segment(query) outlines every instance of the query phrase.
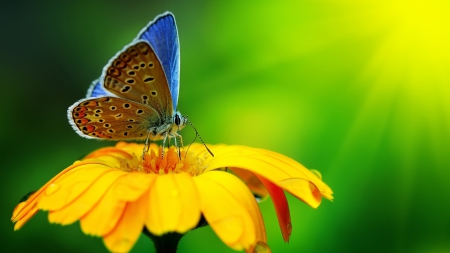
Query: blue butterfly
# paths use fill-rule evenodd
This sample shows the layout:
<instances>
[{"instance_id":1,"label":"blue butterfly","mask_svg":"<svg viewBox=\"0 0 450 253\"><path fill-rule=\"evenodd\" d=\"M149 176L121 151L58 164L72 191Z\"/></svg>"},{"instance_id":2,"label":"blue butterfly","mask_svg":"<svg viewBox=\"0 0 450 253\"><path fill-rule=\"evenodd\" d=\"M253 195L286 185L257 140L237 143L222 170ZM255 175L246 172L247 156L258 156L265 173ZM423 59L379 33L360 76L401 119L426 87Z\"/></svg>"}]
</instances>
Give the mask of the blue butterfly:
<instances>
[{"instance_id":1,"label":"blue butterfly","mask_svg":"<svg viewBox=\"0 0 450 253\"><path fill-rule=\"evenodd\" d=\"M100 79L94 81L88 91L87 98L80 100L68 108L68 119L74 130L82 137L93 139L126 140L136 140L143 139L158 140L181 137L178 133L189 122L187 118L177 111L177 106L179 91L180 69L180 54L178 34L174 16L169 11L158 16L145 27L134 40L115 55L104 68Z\"/></svg>"}]
</instances>

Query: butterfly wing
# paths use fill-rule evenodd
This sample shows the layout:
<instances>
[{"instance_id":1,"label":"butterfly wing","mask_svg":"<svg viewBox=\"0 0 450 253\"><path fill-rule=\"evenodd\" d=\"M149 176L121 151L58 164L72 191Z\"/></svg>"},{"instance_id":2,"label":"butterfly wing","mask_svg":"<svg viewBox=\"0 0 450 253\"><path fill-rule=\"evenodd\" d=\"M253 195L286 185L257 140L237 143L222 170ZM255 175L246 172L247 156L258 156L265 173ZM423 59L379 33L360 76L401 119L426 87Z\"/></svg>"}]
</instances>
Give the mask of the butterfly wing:
<instances>
[{"instance_id":1,"label":"butterfly wing","mask_svg":"<svg viewBox=\"0 0 450 253\"><path fill-rule=\"evenodd\" d=\"M87 93L86 98L94 97L113 96L115 96L114 95L106 90L105 89L103 86L102 81L101 83L100 79L95 79L97 80L94 80L89 88Z\"/></svg>"},{"instance_id":2,"label":"butterfly wing","mask_svg":"<svg viewBox=\"0 0 450 253\"><path fill-rule=\"evenodd\" d=\"M134 101L154 109L160 117L164 119L172 116L173 109L172 100L166 77L161 64L152 47L146 41L136 41L127 46L113 58L104 69L102 77L104 89L121 98Z\"/></svg>"},{"instance_id":3,"label":"butterfly wing","mask_svg":"<svg viewBox=\"0 0 450 253\"><path fill-rule=\"evenodd\" d=\"M160 139L172 131L173 123L173 114L177 106L179 89L180 54L178 34L174 16L169 11L156 18L140 32L136 39L113 57L105 67L100 78L92 83L88 91L86 99L82 99L71 106L68 111L69 121L78 134L86 138L120 140L133 139L145 139L148 133L152 133L151 139Z\"/></svg>"},{"instance_id":4,"label":"butterfly wing","mask_svg":"<svg viewBox=\"0 0 450 253\"><path fill-rule=\"evenodd\" d=\"M87 138L96 139L123 140L129 140L146 139L149 129L159 126L161 120L158 114L154 109L139 103L121 98L113 97L101 97L99 98L93 98L83 99L71 106L68 110L69 121L76 132L80 135Z\"/></svg>"},{"instance_id":5,"label":"butterfly wing","mask_svg":"<svg viewBox=\"0 0 450 253\"><path fill-rule=\"evenodd\" d=\"M180 69L180 54L178 32L173 14L169 12L166 12L158 16L143 29L139 34L136 40L144 40L150 43L152 47L161 61L165 73L168 81L174 110L176 110L177 106L179 91Z\"/></svg>"}]
</instances>

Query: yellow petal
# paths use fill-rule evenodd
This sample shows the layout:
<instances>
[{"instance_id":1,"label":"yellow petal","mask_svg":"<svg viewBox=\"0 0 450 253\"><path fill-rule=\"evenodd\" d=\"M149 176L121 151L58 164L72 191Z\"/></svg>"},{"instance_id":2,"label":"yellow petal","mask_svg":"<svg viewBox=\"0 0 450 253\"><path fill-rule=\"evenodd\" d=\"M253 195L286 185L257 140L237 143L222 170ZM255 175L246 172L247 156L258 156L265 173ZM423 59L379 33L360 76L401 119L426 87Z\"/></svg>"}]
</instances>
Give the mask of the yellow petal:
<instances>
[{"instance_id":1,"label":"yellow petal","mask_svg":"<svg viewBox=\"0 0 450 253\"><path fill-rule=\"evenodd\" d=\"M311 182L305 179L293 178L292 179L288 179L278 182L278 186L282 188L308 204L312 207L317 208L320 204L322 195L319 189Z\"/></svg>"},{"instance_id":2,"label":"yellow petal","mask_svg":"<svg viewBox=\"0 0 450 253\"><path fill-rule=\"evenodd\" d=\"M240 250L250 248L256 241L256 228L264 227L260 219L256 213L260 214L255 199L243 182L233 175L226 172L218 171L211 171L194 178L200 195L200 204L203 215L211 227L223 242L235 250Z\"/></svg>"},{"instance_id":3,"label":"yellow petal","mask_svg":"<svg viewBox=\"0 0 450 253\"><path fill-rule=\"evenodd\" d=\"M26 217L30 218L31 216L27 213L31 212L37 208L37 204L45 194L48 187L52 187L53 183L60 178L71 171L77 169L81 166L88 164L84 162L75 162L75 163L62 171L43 186L37 191L31 195L29 197L26 201L19 204L14 210L12 220L14 222L22 221L20 222L23 224L28 220L21 220Z\"/></svg>"},{"instance_id":4,"label":"yellow petal","mask_svg":"<svg viewBox=\"0 0 450 253\"><path fill-rule=\"evenodd\" d=\"M118 178L123 177L127 174L122 171L111 171L104 174L97 180L83 193L79 197L63 208L49 213L49 221L53 223L58 223L63 225L67 225L72 223L76 221L86 214L101 198L104 194Z\"/></svg>"},{"instance_id":5,"label":"yellow petal","mask_svg":"<svg viewBox=\"0 0 450 253\"><path fill-rule=\"evenodd\" d=\"M114 194L114 192L111 188L107 190L105 195L98 202L85 216L81 218L80 223L82 230L85 234L88 234L96 236L102 236L108 234L116 225L118 221L122 215L125 207L126 202L124 201L118 200ZM120 180L117 180L114 184L120 183Z\"/></svg>"},{"instance_id":6,"label":"yellow petal","mask_svg":"<svg viewBox=\"0 0 450 253\"><path fill-rule=\"evenodd\" d=\"M320 198L318 199L315 192L311 192L311 188L317 187L322 195L327 198L332 199L332 190L313 173L300 164L289 158L274 152L260 149L256 149L240 146L229 146L227 147L221 147L217 153L216 158L209 160L208 170L225 167L234 167L248 170L269 180L281 187L311 206L316 208L320 203ZM300 185L295 185L297 183Z\"/></svg>"},{"instance_id":7,"label":"yellow petal","mask_svg":"<svg viewBox=\"0 0 450 253\"><path fill-rule=\"evenodd\" d=\"M302 175L309 181L318 188L323 197L328 198L326 199L333 200L333 195L332 197L333 192L330 187L323 182L321 176L319 177L316 172L308 169L296 161L288 157L278 153L268 150L258 149L259 152L268 156L269 157L273 157L273 160L278 162L273 164L280 167L283 163L287 163L289 166L285 168L288 173L294 173L294 179L298 175ZM281 163L279 162L277 161L281 161ZM304 177L299 177L302 178Z\"/></svg>"},{"instance_id":8,"label":"yellow petal","mask_svg":"<svg viewBox=\"0 0 450 253\"><path fill-rule=\"evenodd\" d=\"M100 164L113 168L121 168L121 163L122 163L124 159L120 158L119 156L107 155L102 155L101 157L95 158L84 159L83 162L92 163L90 164L95 163Z\"/></svg>"},{"instance_id":9,"label":"yellow petal","mask_svg":"<svg viewBox=\"0 0 450 253\"><path fill-rule=\"evenodd\" d=\"M148 193L144 193L137 201L127 203L121 218L117 223L117 225L110 233L103 237L103 240L108 249L112 252L129 252L138 239L143 229L147 210L143 207L147 206L148 197Z\"/></svg>"},{"instance_id":10,"label":"yellow petal","mask_svg":"<svg viewBox=\"0 0 450 253\"><path fill-rule=\"evenodd\" d=\"M258 251L254 251L255 247L255 246L262 245L267 245L267 239L265 227L263 219L257 202L253 200L254 201L247 201L247 203L251 205L248 209L250 211L251 215L255 221L255 226L256 236L255 243L248 248L246 248L246 252L256 252ZM268 252L266 253L270 253L270 248Z\"/></svg>"},{"instance_id":11,"label":"yellow petal","mask_svg":"<svg viewBox=\"0 0 450 253\"><path fill-rule=\"evenodd\" d=\"M40 210L35 206L28 210L28 211L22 218L17 221L16 222L14 226L14 230L18 230L19 229L32 217L33 217L36 212ZM22 203L20 204L24 204L26 203Z\"/></svg>"},{"instance_id":12,"label":"yellow petal","mask_svg":"<svg viewBox=\"0 0 450 253\"><path fill-rule=\"evenodd\" d=\"M12 218L11 217L12 222L17 223L15 222L21 221L21 224L23 224L31 217L28 213L32 211L30 210L37 209L37 202L39 194L39 191L37 191L32 194L29 197L26 201L21 202L14 208ZM17 229L19 229L22 225L18 226L16 224ZM29 217L25 220L24 220L27 215Z\"/></svg>"},{"instance_id":13,"label":"yellow petal","mask_svg":"<svg viewBox=\"0 0 450 253\"><path fill-rule=\"evenodd\" d=\"M38 203L38 208L42 210L59 210L76 199L100 177L107 172L116 170L104 165L96 164L86 164L77 167L63 175L46 188L41 200Z\"/></svg>"},{"instance_id":14,"label":"yellow petal","mask_svg":"<svg viewBox=\"0 0 450 253\"><path fill-rule=\"evenodd\" d=\"M115 227L117 222L121 216L124 208L127 201L134 201L146 193L157 176L148 174L138 173L123 173L126 175L119 178L106 192L106 193L98 203L85 216L81 218L81 227L84 233L100 236L107 234Z\"/></svg>"},{"instance_id":15,"label":"yellow petal","mask_svg":"<svg viewBox=\"0 0 450 253\"><path fill-rule=\"evenodd\" d=\"M140 173L134 172L136 173L124 173L125 177L120 178L120 183L116 184L112 187L113 192L117 199L125 201L134 201L138 199L141 195L149 189L153 182L157 177L157 175L151 174Z\"/></svg>"},{"instance_id":16,"label":"yellow petal","mask_svg":"<svg viewBox=\"0 0 450 253\"><path fill-rule=\"evenodd\" d=\"M158 175L150 191L147 222L146 220L146 226L150 232L156 235L160 235L169 232L173 232L184 233L196 226L201 216L197 190L191 176L184 172L177 174Z\"/></svg>"},{"instance_id":17,"label":"yellow petal","mask_svg":"<svg viewBox=\"0 0 450 253\"><path fill-rule=\"evenodd\" d=\"M102 161L103 160L105 156L118 157L126 159L132 159L133 157L131 154L121 149L120 149L113 147L104 147L106 148L101 148L91 153L84 158L84 159L88 159L101 157Z\"/></svg>"}]
</instances>

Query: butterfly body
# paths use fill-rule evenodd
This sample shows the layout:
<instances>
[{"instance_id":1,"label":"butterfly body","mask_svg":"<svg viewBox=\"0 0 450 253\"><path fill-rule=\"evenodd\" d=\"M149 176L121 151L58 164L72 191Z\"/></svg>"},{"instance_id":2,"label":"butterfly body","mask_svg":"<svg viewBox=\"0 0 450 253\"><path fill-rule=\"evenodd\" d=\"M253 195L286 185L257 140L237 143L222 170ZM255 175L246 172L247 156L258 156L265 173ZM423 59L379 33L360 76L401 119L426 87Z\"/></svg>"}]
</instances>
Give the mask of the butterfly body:
<instances>
[{"instance_id":1,"label":"butterfly body","mask_svg":"<svg viewBox=\"0 0 450 253\"><path fill-rule=\"evenodd\" d=\"M178 133L186 124L189 120L176 110L179 90L179 55L178 36L174 18L171 13L167 12L158 17L142 30L136 39L113 57L105 67L99 80L94 81L88 92L87 98L80 100L67 109L69 121L76 132L82 137L94 139L123 140L140 140L144 139L157 140L180 137Z\"/></svg>"}]
</instances>

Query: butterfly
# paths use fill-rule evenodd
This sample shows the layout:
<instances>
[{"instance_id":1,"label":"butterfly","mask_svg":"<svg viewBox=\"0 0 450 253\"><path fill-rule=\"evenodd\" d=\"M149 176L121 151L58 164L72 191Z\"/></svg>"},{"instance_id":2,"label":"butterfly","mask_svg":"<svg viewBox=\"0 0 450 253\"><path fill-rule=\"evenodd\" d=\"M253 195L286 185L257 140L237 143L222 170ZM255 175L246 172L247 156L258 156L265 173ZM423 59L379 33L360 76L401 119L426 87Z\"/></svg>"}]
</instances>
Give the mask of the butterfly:
<instances>
[{"instance_id":1,"label":"butterfly","mask_svg":"<svg viewBox=\"0 0 450 253\"><path fill-rule=\"evenodd\" d=\"M164 140L163 147L167 138L174 138L176 146L178 137L181 144L181 136L178 132L190 121L177 110L177 105L179 92L180 68L180 54L178 33L173 13L166 12L158 16L145 27L131 43L127 45L112 58L104 68L100 79L94 81L88 91L87 97L76 102L68 110L68 118L72 127L80 136L91 139L124 140L146 140L146 146L148 149L148 140Z\"/></svg>"}]
</instances>

